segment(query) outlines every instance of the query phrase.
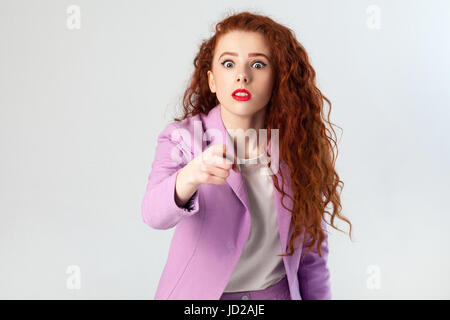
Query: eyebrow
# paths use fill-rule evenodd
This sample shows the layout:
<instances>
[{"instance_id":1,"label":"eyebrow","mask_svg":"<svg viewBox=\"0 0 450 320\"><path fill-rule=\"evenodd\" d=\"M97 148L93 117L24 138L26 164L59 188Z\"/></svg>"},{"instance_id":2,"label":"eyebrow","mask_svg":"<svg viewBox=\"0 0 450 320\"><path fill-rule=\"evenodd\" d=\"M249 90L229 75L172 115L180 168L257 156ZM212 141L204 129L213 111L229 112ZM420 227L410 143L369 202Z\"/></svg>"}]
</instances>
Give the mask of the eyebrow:
<instances>
[{"instance_id":1,"label":"eyebrow","mask_svg":"<svg viewBox=\"0 0 450 320\"><path fill-rule=\"evenodd\" d=\"M250 53L249 52L248 57L260 56L264 56L267 60L271 61L270 60L265 54L261 53ZM238 54L234 52L224 52L220 55L219 60L223 55L227 55L238 56Z\"/></svg>"}]
</instances>

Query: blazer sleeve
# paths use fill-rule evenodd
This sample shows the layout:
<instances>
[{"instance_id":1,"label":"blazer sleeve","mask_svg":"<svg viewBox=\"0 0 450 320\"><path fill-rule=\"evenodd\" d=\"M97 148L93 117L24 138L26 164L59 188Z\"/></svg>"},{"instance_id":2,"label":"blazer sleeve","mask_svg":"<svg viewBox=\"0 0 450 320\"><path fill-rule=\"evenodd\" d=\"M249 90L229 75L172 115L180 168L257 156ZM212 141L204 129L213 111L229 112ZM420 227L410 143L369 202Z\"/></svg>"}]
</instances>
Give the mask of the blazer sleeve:
<instances>
[{"instance_id":1,"label":"blazer sleeve","mask_svg":"<svg viewBox=\"0 0 450 320\"><path fill-rule=\"evenodd\" d=\"M182 150L181 144L172 140L171 133L176 128L174 124L170 122L158 136L155 155L148 181L146 191L142 201L141 211L143 220L146 224L155 229L168 229L176 226L181 219L191 216L199 212L199 194L197 190L183 207L176 206L175 197L175 185L178 172L187 164L187 159L179 157L187 151ZM175 154L179 154L177 158L172 157Z\"/></svg>"},{"instance_id":2,"label":"blazer sleeve","mask_svg":"<svg viewBox=\"0 0 450 320\"><path fill-rule=\"evenodd\" d=\"M325 221L322 220L322 227L325 231L325 238L321 245L321 249L322 257L317 253L312 250L305 255L304 259L300 261L298 272L299 284L302 297L305 300L331 300L330 273L327 265L328 253L328 236ZM307 246L304 242L302 255L307 250Z\"/></svg>"}]
</instances>

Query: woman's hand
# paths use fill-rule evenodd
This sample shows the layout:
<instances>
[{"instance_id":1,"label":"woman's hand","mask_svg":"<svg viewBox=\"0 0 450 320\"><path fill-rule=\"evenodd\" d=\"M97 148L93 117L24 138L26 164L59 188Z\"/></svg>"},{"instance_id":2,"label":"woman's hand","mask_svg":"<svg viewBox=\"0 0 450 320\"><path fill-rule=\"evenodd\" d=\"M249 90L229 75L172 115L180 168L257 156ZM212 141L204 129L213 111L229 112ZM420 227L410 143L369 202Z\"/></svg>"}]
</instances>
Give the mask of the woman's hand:
<instances>
[{"instance_id":1,"label":"woman's hand","mask_svg":"<svg viewBox=\"0 0 450 320\"><path fill-rule=\"evenodd\" d=\"M196 191L201 184L214 184L221 185L226 183L226 180L229 175L229 170L232 169L238 173L236 155L234 158L234 163L229 160L225 157L226 153L226 144L214 145L210 147L201 154L193 159L180 170L177 175L175 189L175 202L179 207L183 207L186 203Z\"/></svg>"},{"instance_id":2,"label":"woman's hand","mask_svg":"<svg viewBox=\"0 0 450 320\"><path fill-rule=\"evenodd\" d=\"M201 154L189 162L185 167L188 173L187 173L191 178L190 180L192 184L198 186L202 184L215 184L220 185L226 183L226 180L229 175L229 170L232 169L238 173L236 157L234 158L234 162L232 162L226 158L226 147L225 143L220 145L214 145L210 147Z\"/></svg>"}]
</instances>

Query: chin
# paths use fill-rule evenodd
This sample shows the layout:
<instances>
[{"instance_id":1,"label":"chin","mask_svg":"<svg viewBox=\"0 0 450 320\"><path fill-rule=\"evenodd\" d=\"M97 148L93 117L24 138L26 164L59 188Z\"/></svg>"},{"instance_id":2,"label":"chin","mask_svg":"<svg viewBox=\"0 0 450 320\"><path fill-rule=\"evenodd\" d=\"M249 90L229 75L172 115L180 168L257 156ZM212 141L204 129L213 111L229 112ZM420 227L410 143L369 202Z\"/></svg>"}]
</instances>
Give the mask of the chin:
<instances>
[{"instance_id":1,"label":"chin","mask_svg":"<svg viewBox=\"0 0 450 320\"><path fill-rule=\"evenodd\" d=\"M232 112L234 114L241 116L250 116L254 115L257 111L247 109L243 108L233 108L233 109L229 111Z\"/></svg>"},{"instance_id":2,"label":"chin","mask_svg":"<svg viewBox=\"0 0 450 320\"><path fill-rule=\"evenodd\" d=\"M247 116L253 115L263 109L263 108L253 106L251 103L247 102L243 102L233 101L233 102L230 106L225 108L230 112L238 115Z\"/></svg>"}]
</instances>

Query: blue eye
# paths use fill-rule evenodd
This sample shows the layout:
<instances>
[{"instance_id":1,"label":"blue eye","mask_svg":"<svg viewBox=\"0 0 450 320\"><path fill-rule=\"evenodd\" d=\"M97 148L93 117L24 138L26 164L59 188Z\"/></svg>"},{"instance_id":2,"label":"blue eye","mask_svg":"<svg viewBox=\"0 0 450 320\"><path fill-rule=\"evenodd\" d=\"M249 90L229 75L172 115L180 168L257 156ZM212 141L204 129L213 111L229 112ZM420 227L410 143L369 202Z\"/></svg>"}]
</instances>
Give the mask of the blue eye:
<instances>
[{"instance_id":1,"label":"blue eye","mask_svg":"<svg viewBox=\"0 0 450 320\"><path fill-rule=\"evenodd\" d=\"M263 66L259 68L256 69L261 69L265 67L266 65L266 64L260 61L256 61L258 62L255 62L255 64L259 64Z\"/></svg>"},{"instance_id":2,"label":"blue eye","mask_svg":"<svg viewBox=\"0 0 450 320\"><path fill-rule=\"evenodd\" d=\"M226 64L229 62L232 62L230 60L226 60L220 64L224 65L224 67L227 68L225 65Z\"/></svg>"},{"instance_id":3,"label":"blue eye","mask_svg":"<svg viewBox=\"0 0 450 320\"><path fill-rule=\"evenodd\" d=\"M260 69L264 68L267 64L261 61L257 61L252 65L259 64L263 67L261 67L255 69ZM225 68L229 69L226 65L228 62L233 63L233 61L231 60L226 60L221 63Z\"/></svg>"}]
</instances>

